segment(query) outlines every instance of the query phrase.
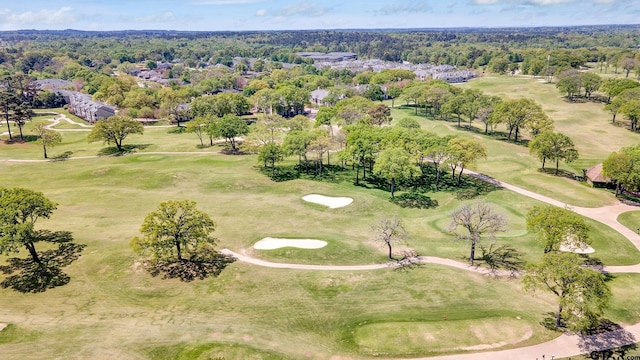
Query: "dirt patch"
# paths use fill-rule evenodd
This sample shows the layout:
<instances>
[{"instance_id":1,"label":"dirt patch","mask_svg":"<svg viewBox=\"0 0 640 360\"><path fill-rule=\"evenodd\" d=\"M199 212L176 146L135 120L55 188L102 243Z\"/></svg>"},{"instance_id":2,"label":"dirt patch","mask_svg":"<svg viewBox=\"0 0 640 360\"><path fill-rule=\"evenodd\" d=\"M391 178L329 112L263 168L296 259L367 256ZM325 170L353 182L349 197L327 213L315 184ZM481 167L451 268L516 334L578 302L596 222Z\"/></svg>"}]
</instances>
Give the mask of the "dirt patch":
<instances>
[{"instance_id":1,"label":"dirt patch","mask_svg":"<svg viewBox=\"0 0 640 360\"><path fill-rule=\"evenodd\" d=\"M245 342L249 342L253 340L253 337L251 335L245 334L242 338Z\"/></svg>"}]
</instances>

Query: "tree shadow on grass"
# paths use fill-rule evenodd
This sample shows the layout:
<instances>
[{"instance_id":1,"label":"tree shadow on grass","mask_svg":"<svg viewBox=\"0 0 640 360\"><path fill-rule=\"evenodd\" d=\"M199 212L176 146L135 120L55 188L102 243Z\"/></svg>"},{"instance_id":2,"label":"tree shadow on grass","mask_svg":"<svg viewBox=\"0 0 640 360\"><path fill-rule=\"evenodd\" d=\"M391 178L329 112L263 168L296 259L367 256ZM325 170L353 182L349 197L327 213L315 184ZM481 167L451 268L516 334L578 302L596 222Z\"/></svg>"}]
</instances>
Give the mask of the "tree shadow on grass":
<instances>
[{"instance_id":1,"label":"tree shadow on grass","mask_svg":"<svg viewBox=\"0 0 640 360\"><path fill-rule=\"evenodd\" d=\"M64 161L68 160L73 153L73 151L66 151L62 153L54 156L53 157L49 157L49 161L55 162L58 161Z\"/></svg>"},{"instance_id":2,"label":"tree shadow on grass","mask_svg":"<svg viewBox=\"0 0 640 360\"><path fill-rule=\"evenodd\" d=\"M580 336L578 347L585 353L589 353L592 359L597 359L601 358L605 359L612 358L624 358L628 352L637 348L636 344L638 341L633 334L627 331L617 324L604 318L597 327L588 331Z\"/></svg>"},{"instance_id":3,"label":"tree shadow on grass","mask_svg":"<svg viewBox=\"0 0 640 360\"><path fill-rule=\"evenodd\" d=\"M544 173L548 175L550 175L567 178L573 180L577 179L576 178L576 174L572 172L560 169L559 168L556 174L556 168L540 168L539 167L538 172Z\"/></svg>"},{"instance_id":4,"label":"tree shadow on grass","mask_svg":"<svg viewBox=\"0 0 640 360\"><path fill-rule=\"evenodd\" d=\"M426 209L435 208L439 205L438 201L427 196L419 193L413 192L409 192L398 195L390 199L391 202L401 207L406 208L413 208Z\"/></svg>"},{"instance_id":5,"label":"tree shadow on grass","mask_svg":"<svg viewBox=\"0 0 640 360\"><path fill-rule=\"evenodd\" d=\"M138 150L143 150L149 147L152 144L135 144L131 145L122 145L122 150L120 150L115 146L108 147L101 149L98 153L99 156L121 156L126 154L135 152Z\"/></svg>"},{"instance_id":6,"label":"tree shadow on grass","mask_svg":"<svg viewBox=\"0 0 640 360\"><path fill-rule=\"evenodd\" d=\"M41 263L37 263L31 258L22 259L20 258L8 258L8 265L0 266L0 272L9 276L3 280L0 284L3 288L10 288L23 293L34 293L43 292L49 289L65 285L70 282L70 277L60 269L69 265L74 261L78 259L86 245L67 242L59 245L58 249L44 251L39 254Z\"/></svg>"},{"instance_id":7,"label":"tree shadow on grass","mask_svg":"<svg viewBox=\"0 0 640 360\"><path fill-rule=\"evenodd\" d=\"M235 261L234 257L215 252L213 254L202 256L195 255L188 259L177 260L145 261L145 267L153 277L160 275L165 279L179 278L182 281L189 282L198 279L202 280L208 277L217 277L227 266Z\"/></svg>"}]
</instances>

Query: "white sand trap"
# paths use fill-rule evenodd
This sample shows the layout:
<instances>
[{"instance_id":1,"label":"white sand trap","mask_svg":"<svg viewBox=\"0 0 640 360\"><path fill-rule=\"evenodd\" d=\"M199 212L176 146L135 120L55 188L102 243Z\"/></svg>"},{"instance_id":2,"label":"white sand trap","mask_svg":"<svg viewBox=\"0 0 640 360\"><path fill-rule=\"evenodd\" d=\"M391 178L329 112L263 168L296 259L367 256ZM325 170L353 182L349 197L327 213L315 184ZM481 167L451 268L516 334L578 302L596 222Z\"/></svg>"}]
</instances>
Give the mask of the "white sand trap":
<instances>
[{"instance_id":1,"label":"white sand trap","mask_svg":"<svg viewBox=\"0 0 640 360\"><path fill-rule=\"evenodd\" d=\"M285 247L292 247L304 249L317 249L325 247L327 244L327 242L321 240L309 239L287 239L266 237L259 241L254 244L253 248L260 250L270 250L277 249Z\"/></svg>"},{"instance_id":2,"label":"white sand trap","mask_svg":"<svg viewBox=\"0 0 640 360\"><path fill-rule=\"evenodd\" d=\"M561 244L559 248L560 251L565 252L572 252L578 254L591 254L595 252L595 249L590 246L578 247L574 245L566 244Z\"/></svg>"},{"instance_id":3,"label":"white sand trap","mask_svg":"<svg viewBox=\"0 0 640 360\"><path fill-rule=\"evenodd\" d=\"M8 324L4 323L0 323L0 331L1 331L6 327L7 327Z\"/></svg>"},{"instance_id":4,"label":"white sand trap","mask_svg":"<svg viewBox=\"0 0 640 360\"><path fill-rule=\"evenodd\" d=\"M319 204L324 205L330 208L339 208L347 206L353 202L353 198L343 197L332 197L321 195L315 194L311 194L303 197L302 199L305 201Z\"/></svg>"}]
</instances>

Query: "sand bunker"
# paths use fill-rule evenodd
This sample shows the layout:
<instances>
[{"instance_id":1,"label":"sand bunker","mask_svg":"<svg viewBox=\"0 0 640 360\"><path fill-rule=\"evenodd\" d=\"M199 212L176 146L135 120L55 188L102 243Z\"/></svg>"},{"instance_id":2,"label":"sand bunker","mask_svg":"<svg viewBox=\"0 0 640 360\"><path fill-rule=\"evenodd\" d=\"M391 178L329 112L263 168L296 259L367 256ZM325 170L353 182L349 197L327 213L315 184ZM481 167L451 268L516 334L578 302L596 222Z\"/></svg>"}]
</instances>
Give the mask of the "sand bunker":
<instances>
[{"instance_id":1,"label":"sand bunker","mask_svg":"<svg viewBox=\"0 0 640 360\"><path fill-rule=\"evenodd\" d=\"M318 249L326 246L327 242L319 240L311 239L287 239L267 237L255 243L253 247L259 250L270 250L277 249L285 247L292 247L304 249Z\"/></svg>"},{"instance_id":2,"label":"sand bunker","mask_svg":"<svg viewBox=\"0 0 640 360\"><path fill-rule=\"evenodd\" d=\"M1 331L6 327L7 327L8 324L4 323L0 323L0 331Z\"/></svg>"},{"instance_id":3,"label":"sand bunker","mask_svg":"<svg viewBox=\"0 0 640 360\"><path fill-rule=\"evenodd\" d=\"M565 252L572 252L578 254L590 254L595 252L595 249L590 246L578 247L574 245L566 244L561 244L559 248L560 251Z\"/></svg>"},{"instance_id":4,"label":"sand bunker","mask_svg":"<svg viewBox=\"0 0 640 360\"><path fill-rule=\"evenodd\" d=\"M310 194L303 197L302 199L305 201L319 204L324 205L330 208L339 208L347 206L353 202L353 198L343 197L332 197L314 194Z\"/></svg>"}]
</instances>

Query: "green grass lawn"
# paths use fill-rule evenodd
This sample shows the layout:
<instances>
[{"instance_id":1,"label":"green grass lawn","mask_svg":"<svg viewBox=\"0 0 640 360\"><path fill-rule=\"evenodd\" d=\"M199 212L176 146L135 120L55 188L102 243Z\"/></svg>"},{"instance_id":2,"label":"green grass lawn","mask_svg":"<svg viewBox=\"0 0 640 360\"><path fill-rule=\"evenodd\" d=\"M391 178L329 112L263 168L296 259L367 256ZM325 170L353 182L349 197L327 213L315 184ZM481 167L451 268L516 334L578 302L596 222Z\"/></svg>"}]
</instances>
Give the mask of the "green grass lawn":
<instances>
[{"instance_id":1,"label":"green grass lawn","mask_svg":"<svg viewBox=\"0 0 640 360\"><path fill-rule=\"evenodd\" d=\"M372 242L370 226L383 216L401 216L410 235L407 245L422 254L464 260L470 246L446 233L450 212L470 201L458 201L453 191L426 193L440 204L433 209L406 209L390 203L388 190L353 186L348 173L334 181L295 180L276 183L260 172L255 155L222 155L220 146L199 150L195 134L177 134L167 128L147 127L143 136L131 136L124 143L148 146L123 156L36 163L1 162L0 177L2 186L22 186L40 191L60 205L51 218L40 220L39 227L72 231L77 242L87 245L80 259L64 269L72 278L68 285L36 294L23 294L0 288L0 322L11 324L0 333L0 354L9 359L75 358L228 359L328 359L334 356L361 358L380 356L406 357L480 350L486 343L506 348L538 343L558 336L539 325L546 313L555 309L555 300L546 293L525 294L518 279L495 279L442 266L425 265L411 271L383 270L355 272L331 272L270 269L235 262L217 278L188 283L151 277L141 267L128 243L138 232L144 217L165 200L192 199L217 222L218 246L271 261L339 265L385 263L385 248ZM497 244L510 245L520 251L525 261L538 261L543 248L526 229L524 215L539 202L505 190L495 190L482 197L509 219L509 231L497 237ZM588 220L597 257L609 266L640 263L640 254L626 239L601 224ZM611 282L615 302L607 315L612 321L630 323L640 321L636 275L617 275ZM327 240L328 246L320 250L282 249L270 251L252 250L252 245L265 236ZM546 192L552 196L562 192L569 198L573 190L578 203L605 203L610 194L540 173L539 177L561 185ZM73 156L98 155L105 145L86 141L86 132L64 132L63 143L49 151L53 154L71 151ZM35 142L0 144L0 159L39 159L42 149ZM302 196L313 193L354 198L353 205L334 210L302 201ZM458 133L448 122L420 119L423 126L439 133ZM494 154L524 147L490 139L487 147ZM500 167L495 176L509 174L498 161L479 164L479 168ZM144 154L165 151L207 152L203 154ZM549 188L549 182L538 185L533 181L525 187ZM529 178L511 175L524 184Z\"/></svg>"},{"instance_id":2,"label":"green grass lawn","mask_svg":"<svg viewBox=\"0 0 640 360\"><path fill-rule=\"evenodd\" d=\"M582 170L601 162L611 153L625 146L633 145L640 140L640 134L633 133L625 127L611 124L611 115L603 110L604 104L592 102L568 102L554 85L529 76L485 76L460 85L461 87L479 89L487 94L510 98L528 97L534 99L555 122L555 130L569 135L573 140L579 153L579 159L571 164L560 164L560 170L582 176ZM616 199L610 191L591 188L570 178L540 172L541 164L538 159L530 155L525 141L516 144L506 141L506 137L498 133L504 130L503 126L498 126L496 135L484 135L484 124L474 122L471 131L467 128L468 124L462 129L458 129L453 118L448 121L431 119L420 115L416 117L414 108L401 106L399 101L392 113L395 119L415 116L421 124L422 128L443 135L454 135L474 137L482 140L487 148L488 155L487 159L478 161L477 170L493 177L557 199L575 206L596 207L614 203ZM548 163L547 167L553 169L556 165ZM524 132L524 140L529 136Z\"/></svg>"},{"instance_id":3,"label":"green grass lawn","mask_svg":"<svg viewBox=\"0 0 640 360\"><path fill-rule=\"evenodd\" d=\"M630 211L632 212L627 212L619 215L618 220L619 222L628 228L634 231L637 231L640 227L640 211Z\"/></svg>"}]
</instances>

